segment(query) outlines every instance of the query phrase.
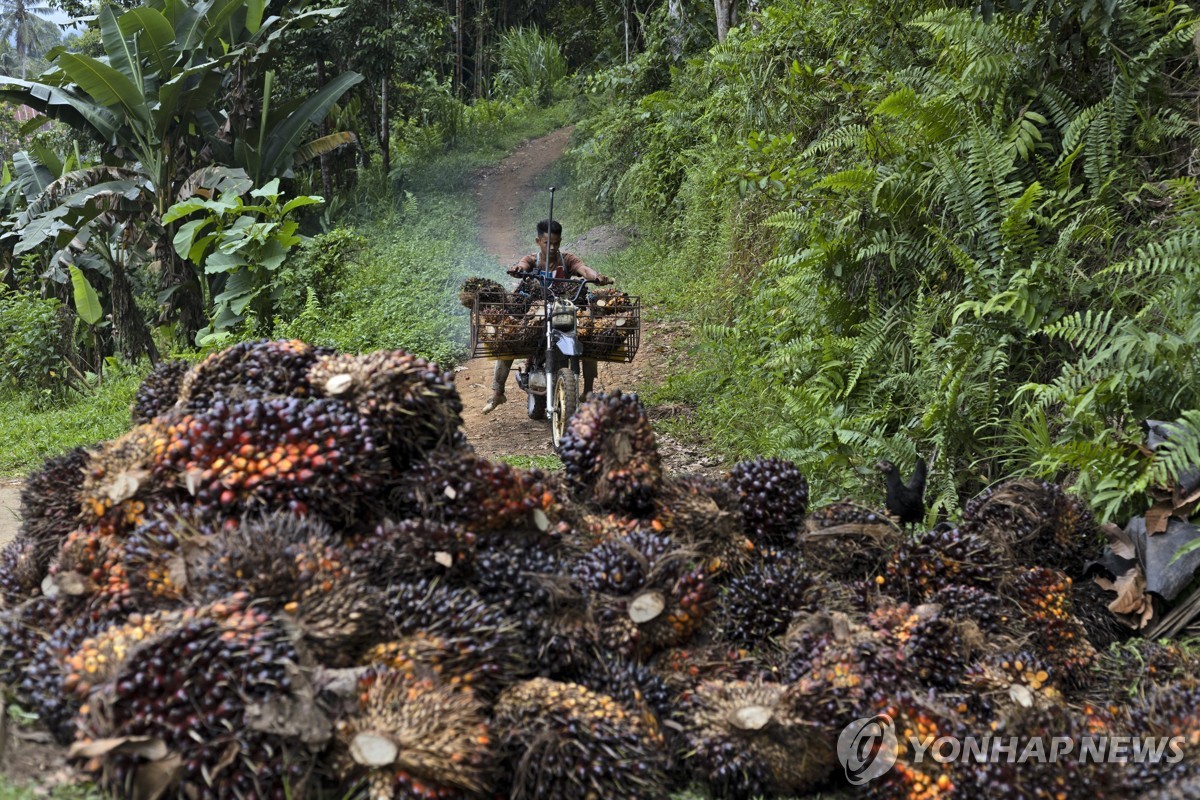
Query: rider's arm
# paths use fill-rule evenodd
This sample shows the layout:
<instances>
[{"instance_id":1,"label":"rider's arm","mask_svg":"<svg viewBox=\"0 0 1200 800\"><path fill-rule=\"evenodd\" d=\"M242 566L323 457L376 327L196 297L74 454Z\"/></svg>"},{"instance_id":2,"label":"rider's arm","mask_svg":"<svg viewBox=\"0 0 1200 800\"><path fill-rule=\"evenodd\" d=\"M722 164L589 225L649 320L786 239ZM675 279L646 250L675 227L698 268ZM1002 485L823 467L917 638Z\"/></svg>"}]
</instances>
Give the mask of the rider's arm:
<instances>
[{"instance_id":1,"label":"rider's arm","mask_svg":"<svg viewBox=\"0 0 1200 800\"><path fill-rule=\"evenodd\" d=\"M534 272L537 268L537 254L531 254L522 258L514 265L507 270L508 274L513 275L525 274Z\"/></svg>"},{"instance_id":2,"label":"rider's arm","mask_svg":"<svg viewBox=\"0 0 1200 800\"><path fill-rule=\"evenodd\" d=\"M580 277L593 282L607 282L601 275L583 262L579 257L567 252L562 252L561 254L567 273L575 277Z\"/></svg>"}]
</instances>

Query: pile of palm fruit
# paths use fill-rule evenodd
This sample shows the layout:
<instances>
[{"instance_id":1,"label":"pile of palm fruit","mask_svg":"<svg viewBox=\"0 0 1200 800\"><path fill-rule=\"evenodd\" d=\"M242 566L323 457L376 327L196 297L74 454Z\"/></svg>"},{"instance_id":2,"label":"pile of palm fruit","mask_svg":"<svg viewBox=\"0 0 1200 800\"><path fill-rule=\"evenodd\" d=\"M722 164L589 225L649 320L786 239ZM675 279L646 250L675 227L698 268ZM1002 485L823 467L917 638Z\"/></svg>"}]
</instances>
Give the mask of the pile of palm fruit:
<instances>
[{"instance_id":1,"label":"pile of palm fruit","mask_svg":"<svg viewBox=\"0 0 1200 800\"><path fill-rule=\"evenodd\" d=\"M859 791L876 799L1187 797L1200 780L1200 665L1185 647L1127 642L1085 588L1083 569L1097 532L1084 505L1054 485L1023 481L999 487L969 504L959 525L908 534L871 509L847 502L808 511L808 483L789 461L745 461L720 480L664 472L651 425L636 396L615 392L588 398L569 423L559 473L517 469L476 456L461 435L461 404L450 373L402 351L347 355L297 342L242 343L192 366L162 365L138 392L131 431L118 439L52 459L25 484L21 535L0 554L0 684L65 745L77 765L112 796L202 798L368 797L373 798L666 798L686 788L717 798L793 797L846 785L835 749L841 729L854 720L887 713L901 733L929 735L1183 736L1183 759L1138 765L935 762L901 748L897 766Z\"/></svg>"}]
</instances>

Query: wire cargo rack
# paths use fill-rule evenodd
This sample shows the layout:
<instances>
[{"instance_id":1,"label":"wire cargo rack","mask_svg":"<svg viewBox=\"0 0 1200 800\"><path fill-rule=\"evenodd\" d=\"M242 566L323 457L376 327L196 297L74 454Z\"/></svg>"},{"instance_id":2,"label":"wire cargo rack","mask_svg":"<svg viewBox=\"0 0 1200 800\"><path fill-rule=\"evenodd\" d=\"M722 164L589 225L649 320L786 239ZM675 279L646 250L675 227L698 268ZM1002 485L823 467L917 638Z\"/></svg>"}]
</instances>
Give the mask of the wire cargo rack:
<instances>
[{"instance_id":1,"label":"wire cargo rack","mask_svg":"<svg viewBox=\"0 0 1200 800\"><path fill-rule=\"evenodd\" d=\"M473 358L503 359L528 357L536 354L544 332L544 320L542 306L535 304L532 310L526 310L509 299L503 300L478 297L471 312L470 345ZM594 302L580 308L577 320L577 334L584 358L608 362L632 362L640 345L641 319L641 303L639 298L622 298L618 301Z\"/></svg>"}]
</instances>

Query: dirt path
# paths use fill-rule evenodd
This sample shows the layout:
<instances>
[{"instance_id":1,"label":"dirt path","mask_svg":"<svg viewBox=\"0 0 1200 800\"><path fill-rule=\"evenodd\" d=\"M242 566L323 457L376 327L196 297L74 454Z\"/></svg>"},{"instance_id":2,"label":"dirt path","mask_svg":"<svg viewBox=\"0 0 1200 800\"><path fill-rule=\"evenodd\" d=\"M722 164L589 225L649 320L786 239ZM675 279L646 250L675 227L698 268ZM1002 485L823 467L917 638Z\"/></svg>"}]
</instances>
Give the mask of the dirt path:
<instances>
[{"instance_id":1,"label":"dirt path","mask_svg":"<svg viewBox=\"0 0 1200 800\"><path fill-rule=\"evenodd\" d=\"M20 505L20 481L0 478L0 548L8 543L17 533L19 526L18 512Z\"/></svg>"},{"instance_id":2,"label":"dirt path","mask_svg":"<svg viewBox=\"0 0 1200 800\"><path fill-rule=\"evenodd\" d=\"M481 174L476 193L481 228L480 244L503 265L511 265L533 249L531 232L520 229L520 205L546 188L537 181L564 153L572 128L565 128L524 144L499 164ZM516 386L515 375L509 377L507 388L508 402L486 416L480 412L491 393L493 362L475 358L458 369L457 384L464 403L464 423L468 439L480 454L491 459L500 456L552 456L548 421L527 419L527 396ZM676 344L683 331L678 323L661 323L654 307L643 308L643 337L636 359L630 364L600 364L595 389L600 392L615 389L637 390L672 372L684 356ZM625 238L611 225L589 231L565 231L563 248L587 258L625 245ZM716 467L716 461L667 439L661 443L669 468L684 471L710 471ZM662 408L651 411L660 416L676 413L676 409Z\"/></svg>"}]
</instances>

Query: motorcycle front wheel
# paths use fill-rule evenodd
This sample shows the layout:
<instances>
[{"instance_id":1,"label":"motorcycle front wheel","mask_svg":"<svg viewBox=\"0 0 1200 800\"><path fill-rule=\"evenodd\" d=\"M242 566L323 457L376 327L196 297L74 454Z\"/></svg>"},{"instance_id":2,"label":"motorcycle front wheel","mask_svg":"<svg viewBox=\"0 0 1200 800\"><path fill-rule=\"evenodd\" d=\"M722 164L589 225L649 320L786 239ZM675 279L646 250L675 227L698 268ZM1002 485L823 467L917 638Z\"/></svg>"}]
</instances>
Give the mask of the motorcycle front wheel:
<instances>
[{"instance_id":1,"label":"motorcycle front wheel","mask_svg":"<svg viewBox=\"0 0 1200 800\"><path fill-rule=\"evenodd\" d=\"M569 420L575 412L578 402L578 376L569 368L565 367L558 370L554 378L553 401L551 423L553 445L556 450L560 447Z\"/></svg>"}]
</instances>

